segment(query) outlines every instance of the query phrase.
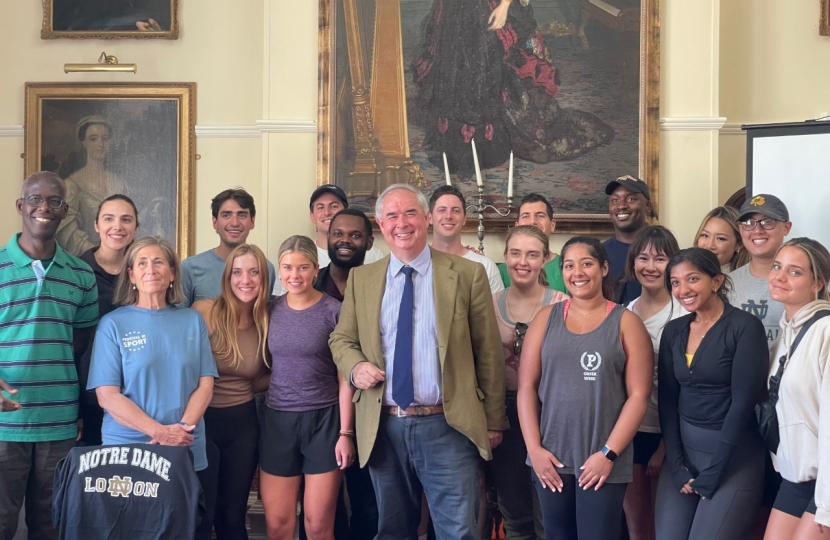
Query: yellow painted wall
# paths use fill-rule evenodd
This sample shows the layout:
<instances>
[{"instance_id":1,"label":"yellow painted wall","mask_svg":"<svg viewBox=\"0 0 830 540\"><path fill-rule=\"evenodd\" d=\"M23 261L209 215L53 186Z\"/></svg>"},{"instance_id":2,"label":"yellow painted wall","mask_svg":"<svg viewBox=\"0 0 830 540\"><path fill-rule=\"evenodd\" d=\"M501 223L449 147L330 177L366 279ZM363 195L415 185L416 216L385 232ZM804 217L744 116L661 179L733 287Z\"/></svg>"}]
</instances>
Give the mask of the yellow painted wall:
<instances>
[{"instance_id":1,"label":"yellow painted wall","mask_svg":"<svg viewBox=\"0 0 830 540\"><path fill-rule=\"evenodd\" d=\"M181 30L180 40L43 40L39 37L43 5L39 2L0 2L0 20L4 20L4 30L0 35L0 48L3 59L0 82L0 125L22 125L24 121L24 87L27 82L197 82L197 125L253 125L262 115L263 3L253 1L240 2L232 7L223 0L200 0L196 2L180 2ZM209 203L211 197L226 187L243 185L257 196L262 188L260 139L201 139L197 139L197 152L203 156L197 164L196 201L196 250L203 250L215 244L215 235L211 226ZM0 192L0 208L10 210L0 212L0 240L4 243L11 234L20 229L20 219L12 209L23 177L23 138L1 137L0 142L0 176L4 187ZM138 64L138 74L63 74L63 63L94 63L102 51L118 56L120 62ZM260 242L260 229L252 233L251 241Z\"/></svg>"},{"instance_id":2,"label":"yellow painted wall","mask_svg":"<svg viewBox=\"0 0 830 540\"><path fill-rule=\"evenodd\" d=\"M827 63L830 58L830 37L819 35L819 2L815 0L798 0L781 2L777 0L724 0L721 4L721 35L720 94L721 112L729 124L743 124L800 121L815 118L830 111L830 70ZM721 134L720 153L721 200L745 184L745 136Z\"/></svg>"},{"instance_id":3,"label":"yellow painted wall","mask_svg":"<svg viewBox=\"0 0 830 540\"><path fill-rule=\"evenodd\" d=\"M0 79L0 125L23 124L23 88L26 81L195 81L198 85L197 124L205 126L254 126L257 120L314 121L317 116L317 1L253 0L234 3L232 8L223 0L180 2L182 30L179 41L110 41L40 40L40 2L1 2L0 14L5 30L0 35L0 50L4 51L4 75ZM292 234L312 234L307 212L308 196L315 186L316 134L265 132L261 138L197 138L197 151L203 157L197 164L196 251L212 247L217 240L210 224L209 199L227 186L242 185L257 197L259 218L251 240L264 246L273 260L281 240ZM745 16L718 1L673 2L661 1L662 116L676 118L725 116L723 102L732 103L724 94L724 80L733 85L734 75L718 68L735 53L733 39L725 37L720 27L747 23L724 19ZM661 221L675 231L682 244L688 244L701 216L723 197L717 173L725 167L715 131L665 131L661 133ZM139 75L62 74L63 62L94 62L102 50L138 65ZM6 186L15 186L22 177L22 138L0 137L0 170ZM19 218L11 212L0 212L0 239L19 229ZM498 261L503 249L503 237L492 235L486 239L486 253ZM0 189L0 207L12 208L17 189ZM767 64L756 60L741 69L771 77ZM762 2L782 12L786 9L768 0L728 0L724 4ZM552 248L558 249L567 237L554 235ZM463 242L477 246L475 235L467 235ZM783 79L775 85L783 90L792 83ZM777 19L766 17L771 25Z\"/></svg>"},{"instance_id":4,"label":"yellow painted wall","mask_svg":"<svg viewBox=\"0 0 830 540\"><path fill-rule=\"evenodd\" d=\"M719 116L718 89L719 34L720 0L696 0L691 2L664 0L661 5L661 117L674 119L697 118L713 118ZM718 179L717 174L718 152L717 131L661 131L660 166L660 222L674 232L681 247L690 246L701 219L717 202Z\"/></svg>"}]
</instances>

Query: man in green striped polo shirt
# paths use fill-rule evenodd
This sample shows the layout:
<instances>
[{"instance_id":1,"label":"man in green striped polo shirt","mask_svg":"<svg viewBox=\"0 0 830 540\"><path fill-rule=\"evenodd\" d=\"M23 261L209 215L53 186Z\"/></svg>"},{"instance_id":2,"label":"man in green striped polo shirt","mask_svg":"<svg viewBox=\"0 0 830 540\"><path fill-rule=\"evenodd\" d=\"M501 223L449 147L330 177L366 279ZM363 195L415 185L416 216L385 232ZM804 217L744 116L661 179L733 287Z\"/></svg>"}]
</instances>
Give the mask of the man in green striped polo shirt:
<instances>
[{"instance_id":1,"label":"man in green striped polo shirt","mask_svg":"<svg viewBox=\"0 0 830 540\"><path fill-rule=\"evenodd\" d=\"M30 538L59 538L51 523L52 484L55 466L74 445L78 430L78 381L73 355L84 350L98 319L97 290L93 272L84 262L64 251L55 241L56 230L69 209L65 201L65 186L60 177L50 172L38 172L24 180L21 196L16 202L17 211L22 217L22 232L13 236L0 251L0 372L9 384L17 390L13 398L21 407L0 414L0 538L11 538L15 533L21 506L26 500L26 520Z\"/></svg>"}]
</instances>

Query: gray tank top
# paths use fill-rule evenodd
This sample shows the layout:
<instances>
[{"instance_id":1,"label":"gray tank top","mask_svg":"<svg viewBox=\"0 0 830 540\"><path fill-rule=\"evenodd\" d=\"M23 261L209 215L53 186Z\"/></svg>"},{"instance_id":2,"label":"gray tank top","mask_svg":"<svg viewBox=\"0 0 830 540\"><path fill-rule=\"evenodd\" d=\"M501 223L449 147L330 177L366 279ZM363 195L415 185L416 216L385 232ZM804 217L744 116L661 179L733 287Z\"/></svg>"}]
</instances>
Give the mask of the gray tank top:
<instances>
[{"instance_id":1,"label":"gray tank top","mask_svg":"<svg viewBox=\"0 0 830 540\"><path fill-rule=\"evenodd\" d=\"M565 301L554 305L549 318L541 352L542 372L538 391L541 415L540 428L543 447L553 453L565 466L558 471L567 474L581 475L580 468L590 455L601 450L614 427L627 398L624 375L626 358L620 339L620 324L625 308L619 305L615 306L596 329L584 334L575 334L566 329L564 317ZM632 481L632 449L630 445L619 454L607 482L623 483Z\"/></svg>"}]
</instances>

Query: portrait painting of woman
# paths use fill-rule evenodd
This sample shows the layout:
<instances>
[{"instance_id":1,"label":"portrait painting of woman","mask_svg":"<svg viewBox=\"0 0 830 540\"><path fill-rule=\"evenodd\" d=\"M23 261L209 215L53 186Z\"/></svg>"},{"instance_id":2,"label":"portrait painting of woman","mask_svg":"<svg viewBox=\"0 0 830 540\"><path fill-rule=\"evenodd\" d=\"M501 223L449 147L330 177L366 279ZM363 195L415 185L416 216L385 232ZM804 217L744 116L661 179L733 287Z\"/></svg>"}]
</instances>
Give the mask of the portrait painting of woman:
<instances>
[{"instance_id":1,"label":"portrait painting of woman","mask_svg":"<svg viewBox=\"0 0 830 540\"><path fill-rule=\"evenodd\" d=\"M146 95L147 89L130 86L101 88L101 92L108 90L114 98L90 98L81 94L92 87L70 85L60 88L32 88L45 85L30 84L27 114L31 122L27 126L27 167L53 171L66 182L68 213L57 232L56 239L66 251L79 255L96 246L99 238L94 224L101 201L118 192L131 198L142 216L142 233L160 236L180 251L180 213L189 199L185 194L189 188L189 160L181 149L189 150L189 128L180 126L182 102L177 99L154 99ZM37 107L34 102L37 93L63 92L54 98L41 95ZM116 92L130 92L141 94L137 97L119 96ZM28 114L34 108L39 115Z\"/></svg>"}]
</instances>

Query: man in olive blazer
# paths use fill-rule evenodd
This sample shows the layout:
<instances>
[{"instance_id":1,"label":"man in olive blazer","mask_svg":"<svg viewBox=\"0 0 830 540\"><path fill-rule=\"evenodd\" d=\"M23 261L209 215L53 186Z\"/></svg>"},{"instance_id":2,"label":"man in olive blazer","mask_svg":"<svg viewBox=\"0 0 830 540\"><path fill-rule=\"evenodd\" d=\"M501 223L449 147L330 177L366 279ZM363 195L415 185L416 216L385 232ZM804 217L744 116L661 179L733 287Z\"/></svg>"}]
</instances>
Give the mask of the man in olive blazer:
<instances>
[{"instance_id":1,"label":"man in olive blazer","mask_svg":"<svg viewBox=\"0 0 830 540\"><path fill-rule=\"evenodd\" d=\"M438 539L476 539L479 455L488 461L508 426L504 402L504 361L487 274L482 264L432 250L427 246L428 204L422 193L407 185L398 184L388 187L377 201L376 218L392 254L380 261L351 270L338 324L329 341L339 371L355 385L356 428L361 465L369 467L379 504L379 538L413 538L419 521L422 490L427 496ZM393 396L392 378L403 377L394 371L397 326L404 278L402 268L415 269L412 374L414 381L414 400L399 409Z\"/></svg>"}]
</instances>

